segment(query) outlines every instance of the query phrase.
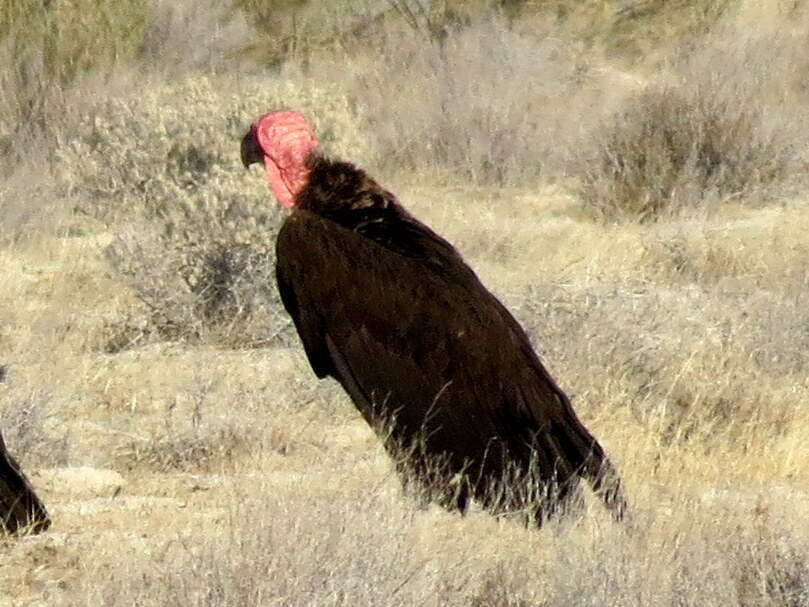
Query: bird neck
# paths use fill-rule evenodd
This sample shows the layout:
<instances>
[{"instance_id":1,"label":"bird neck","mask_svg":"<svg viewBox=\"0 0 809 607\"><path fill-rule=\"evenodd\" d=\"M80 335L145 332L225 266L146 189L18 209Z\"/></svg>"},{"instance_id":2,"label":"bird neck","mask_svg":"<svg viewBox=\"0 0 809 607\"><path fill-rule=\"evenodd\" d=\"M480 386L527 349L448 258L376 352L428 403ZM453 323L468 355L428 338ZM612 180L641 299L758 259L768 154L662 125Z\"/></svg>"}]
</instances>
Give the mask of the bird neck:
<instances>
[{"instance_id":1,"label":"bird neck","mask_svg":"<svg viewBox=\"0 0 809 607\"><path fill-rule=\"evenodd\" d=\"M289 167L281 167L270 159L266 157L264 163L268 181L273 192L279 203L286 208L290 209L296 207L296 199L298 195L306 186L310 178L311 169L305 164L300 164Z\"/></svg>"},{"instance_id":2,"label":"bird neck","mask_svg":"<svg viewBox=\"0 0 809 607\"><path fill-rule=\"evenodd\" d=\"M369 209L400 209L404 213L393 194L387 191L360 169L350 163L333 160L319 156L315 156L310 159L306 185L297 195L295 207L325 216Z\"/></svg>"}]
</instances>

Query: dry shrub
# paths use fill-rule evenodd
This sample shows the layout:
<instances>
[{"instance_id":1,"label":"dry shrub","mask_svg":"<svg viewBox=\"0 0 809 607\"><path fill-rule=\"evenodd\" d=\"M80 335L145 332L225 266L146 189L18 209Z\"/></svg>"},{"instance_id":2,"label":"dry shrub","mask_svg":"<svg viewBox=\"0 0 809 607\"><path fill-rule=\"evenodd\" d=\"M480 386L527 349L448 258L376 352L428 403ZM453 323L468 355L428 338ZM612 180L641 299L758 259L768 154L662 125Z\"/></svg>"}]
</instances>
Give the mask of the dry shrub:
<instances>
[{"instance_id":1,"label":"dry shrub","mask_svg":"<svg viewBox=\"0 0 809 607\"><path fill-rule=\"evenodd\" d=\"M310 4L309 0L277 0L273 2L268 2L261 0L234 0L233 7L244 12L249 20L258 28L268 33L276 33L286 17L291 18L291 14L300 11Z\"/></svg>"},{"instance_id":2,"label":"dry shrub","mask_svg":"<svg viewBox=\"0 0 809 607\"><path fill-rule=\"evenodd\" d=\"M53 600L53 604L157 605L178 604L211 607L223 605L401 605L497 607L638 605L680 607L684 605L797 607L807 600L806 532L776 500L771 517L766 498L749 508L749 494L737 490L740 499L717 500L712 497L677 494L678 502L669 508L650 495L633 520L619 525L591 518L529 532L473 516L463 519L409 509L377 487L282 489L254 475L247 495L240 491L216 503L230 513L196 534L187 529L158 540L145 559L129 559L122 567L103 562Z\"/></svg>"},{"instance_id":3,"label":"dry shrub","mask_svg":"<svg viewBox=\"0 0 809 607\"><path fill-rule=\"evenodd\" d=\"M134 440L120 446L116 453L116 462L127 469L144 468L158 472L188 471L197 472L210 472L214 469L220 469L225 465L231 465L237 458L255 454L261 442L257 432L241 423L230 420L213 421L204 417L200 409L196 409L190 418L177 422L170 407L164 418L164 427L144 440Z\"/></svg>"},{"instance_id":4,"label":"dry shrub","mask_svg":"<svg viewBox=\"0 0 809 607\"><path fill-rule=\"evenodd\" d=\"M782 192L784 187L802 178L807 137L795 99L783 93L799 85L804 60L794 61L807 36L804 32L785 37L773 30L753 37L732 31L690 41L670 64L671 75L663 75L627 103L621 111L606 118L601 126L589 134L574 166L581 179L583 200L600 215L611 219L625 217L648 221L684 208L705 207L729 197L758 201Z\"/></svg>"},{"instance_id":5,"label":"dry shrub","mask_svg":"<svg viewBox=\"0 0 809 607\"><path fill-rule=\"evenodd\" d=\"M6 179L0 180L0 245L7 246L38 238L44 234L60 231L68 222L71 210L69 204L55 196L52 184L42 179L42 166L28 165L17 169Z\"/></svg>"},{"instance_id":6,"label":"dry shrub","mask_svg":"<svg viewBox=\"0 0 809 607\"><path fill-rule=\"evenodd\" d=\"M577 96L588 76L586 66L579 62L576 44L557 35L520 32L495 13L484 20L447 30L441 37L431 37L417 27L391 20L370 31L358 44L344 47L329 56L314 55L306 71L315 78L336 80L362 118L363 130L373 142L377 163L384 171L406 173L436 168L449 170L463 178L486 183L533 182L551 164L560 160L559 139L573 130L564 116L592 100Z\"/></svg>"},{"instance_id":7,"label":"dry shrub","mask_svg":"<svg viewBox=\"0 0 809 607\"><path fill-rule=\"evenodd\" d=\"M104 426L115 440L110 446L116 467L135 471L135 476L177 472L208 473L252 469L257 458L268 453L288 455L297 452L305 425L297 426L292 420L305 416L293 408L299 404L295 387L287 383L294 378L273 367L273 353L233 353L210 349L203 362L195 350L184 350L192 357L166 358L144 371L139 364L132 367L140 372L134 387L124 380L126 402L117 401L115 392L109 392L110 401L95 406L106 409ZM142 349L104 358L112 364L120 382L129 364L143 356ZM245 366L244 360L253 360L257 368L245 373L246 381L238 379L238 371ZM166 376L171 376L170 388L166 389ZM132 413L135 408L131 403L139 400L136 413ZM158 349L167 347L161 344L153 347Z\"/></svg>"},{"instance_id":8,"label":"dry shrub","mask_svg":"<svg viewBox=\"0 0 809 607\"><path fill-rule=\"evenodd\" d=\"M393 3L383 0L333 0L327 3L308 0L277 0L270 2L263 0L232 0L230 13L242 15L258 33L244 48L244 55L252 58L260 64L279 66L291 56L299 56L319 47L327 46L336 41L353 39L385 14L393 11Z\"/></svg>"},{"instance_id":9,"label":"dry shrub","mask_svg":"<svg viewBox=\"0 0 809 607\"><path fill-rule=\"evenodd\" d=\"M157 472L189 471L198 472L209 472L213 469L219 469L225 464L230 464L237 456L249 453L249 445L244 437L230 429L223 429L218 433L202 436L194 434L158 437L145 444L132 442L119 450L117 459L118 463L130 469L141 466Z\"/></svg>"},{"instance_id":10,"label":"dry shrub","mask_svg":"<svg viewBox=\"0 0 809 607\"><path fill-rule=\"evenodd\" d=\"M137 0L129 3L115 0L78 0L71 2L53 2L42 0L11 0L0 4L0 175L9 180L0 186L0 214L3 226L1 239L9 240L65 226L69 220L59 192L51 186L50 173L43 179L43 171L54 167L55 152L74 138L78 124L86 121L97 100L141 90L155 75L219 71L238 63L237 51L252 35L238 13L225 17L223 7L210 0L193 0L169 3L162 0Z\"/></svg>"},{"instance_id":11,"label":"dry shrub","mask_svg":"<svg viewBox=\"0 0 809 607\"><path fill-rule=\"evenodd\" d=\"M9 451L20 463L24 471L40 467L63 465L67 462L69 445L66 432L62 429L61 436L53 433L50 426L56 414L51 395L43 391L26 387L16 387L10 386L0 392L0 429Z\"/></svg>"},{"instance_id":12,"label":"dry shrub","mask_svg":"<svg viewBox=\"0 0 809 607\"><path fill-rule=\"evenodd\" d=\"M552 373L564 379L562 385L575 397L582 386L590 386L585 397L593 414L598 414L616 380L628 391L627 403L634 415L663 445L691 443L704 450L744 449L751 436L775 438L796 430L801 414L800 403L806 392L794 389L807 362L809 314L805 295L793 293L787 295L760 290L704 288L692 284L675 289L646 289L640 283L633 288L624 284L621 288L595 287L581 290L552 285L531 288L517 315L536 340L544 358L550 363ZM602 370L594 380L594 370Z\"/></svg>"},{"instance_id":13,"label":"dry shrub","mask_svg":"<svg viewBox=\"0 0 809 607\"><path fill-rule=\"evenodd\" d=\"M290 323L281 313L280 301L275 287L273 242L278 223L258 225L252 240L243 240L222 224L220 213L207 216L209 223L190 221L169 237L161 236L152 225L144 225L140 230L121 233L107 251L107 258L145 306L144 312L107 329L106 351L114 352L155 339L213 341L240 347L266 345L289 336ZM248 221L252 216L240 208L237 220Z\"/></svg>"},{"instance_id":14,"label":"dry shrub","mask_svg":"<svg viewBox=\"0 0 809 607\"><path fill-rule=\"evenodd\" d=\"M564 537L566 546L555 555L556 561L542 572L549 584L549 596L541 603L548 607L575 605L581 607L626 604L679 607L684 605L750 607L757 605L776 607L794 607L805 604L809 587L809 571L805 554L806 538L797 521L769 520L758 505L748 510L745 503L749 495L738 493L739 500L730 500L724 505L713 503L707 495L693 504L678 503L670 513L641 514L634 533L619 534L612 530L598 530L596 542L584 540L575 534Z\"/></svg>"},{"instance_id":15,"label":"dry shrub","mask_svg":"<svg viewBox=\"0 0 809 607\"><path fill-rule=\"evenodd\" d=\"M318 129L325 148L360 157L364 155L345 101L324 88L295 87L267 79L240 83L234 92L232 83L199 79L177 86L156 87L144 95L104 100L88 110L69 144L59 151L60 182L82 212L111 225L127 225L108 249L108 257L147 308L146 321L121 327L126 335L111 335L109 350L119 349L151 332L164 339L208 339L232 345L258 345L268 343L289 326L282 315L273 276L275 235L283 214L273 200L262 175L242 169L239 154L240 139L253 119L273 108L294 107L310 115Z\"/></svg>"},{"instance_id":16,"label":"dry shrub","mask_svg":"<svg viewBox=\"0 0 809 607\"><path fill-rule=\"evenodd\" d=\"M124 3L107 0L76 0L72 2L52 2L44 0L8 0L0 5L0 157L6 157L6 168L38 152L32 142L52 148L72 108L65 109L69 91L88 73L109 72L118 64L136 56L145 31L149 11L146 0L138 0Z\"/></svg>"},{"instance_id":17,"label":"dry shrub","mask_svg":"<svg viewBox=\"0 0 809 607\"><path fill-rule=\"evenodd\" d=\"M107 222L160 219L168 223L179 206L191 207L183 215L204 211L206 206L227 204L230 197L255 199L260 196L265 213L256 217L255 222L275 210L267 201L270 197L265 183L246 178L239 156L240 141L252 121L266 111L292 106L310 116L327 152L349 157L367 158L364 141L356 133L355 118L346 101L327 87L317 83L293 83L269 77L244 80L192 78L170 85L155 83L145 92L131 92L102 100L88 106L70 139L58 152L57 173L68 194L74 196L81 211ZM176 225L170 222L166 229L173 229Z\"/></svg>"},{"instance_id":18,"label":"dry shrub","mask_svg":"<svg viewBox=\"0 0 809 607\"><path fill-rule=\"evenodd\" d=\"M637 61L646 61L657 59L667 52L673 42L695 35L699 36L708 32L724 19L734 16L742 2L738 0L669 0L665 2L650 2L646 0L613 0L604 4L610 4L611 20L602 20L591 18L588 24L590 30L598 34L604 44L613 52Z\"/></svg>"},{"instance_id":19,"label":"dry shrub","mask_svg":"<svg viewBox=\"0 0 809 607\"><path fill-rule=\"evenodd\" d=\"M745 538L745 542L734 547L730 553L736 562L737 571L736 584L740 605L746 606L789 607L798 607L809 603L809 557L803 552L794 538L775 531L767 524L768 511L760 507L756 513L756 518L753 537Z\"/></svg>"},{"instance_id":20,"label":"dry shrub","mask_svg":"<svg viewBox=\"0 0 809 607\"><path fill-rule=\"evenodd\" d=\"M736 98L717 98L714 91L703 89L690 93L681 87L666 87L648 89L631 101L626 109L595 135L599 142L598 156L590 160L583 170L583 199L600 215L611 219L623 217L649 221L684 208L704 206L727 197L748 197L761 193L769 187L780 185L795 174L795 149L786 144L778 133L766 132L760 108L747 107Z\"/></svg>"},{"instance_id":21,"label":"dry shrub","mask_svg":"<svg viewBox=\"0 0 809 607\"><path fill-rule=\"evenodd\" d=\"M479 580L479 587L469 598L468 606L473 607L529 607L538 604L539 598L533 587L536 573L520 561L507 563L501 563L483 573ZM461 593L455 593L456 597Z\"/></svg>"},{"instance_id":22,"label":"dry shrub","mask_svg":"<svg viewBox=\"0 0 809 607\"><path fill-rule=\"evenodd\" d=\"M395 605L432 604L429 581L433 574L426 566L411 559L410 532L405 520L408 512L389 512L377 495L367 495L355 492L330 499L307 497L277 500L270 491L259 501L253 498L238 505L231 501L227 506L236 508L228 518L224 529L213 527L205 544L181 540L170 545L136 576L106 575L74 597L99 604L119 604L124 601L145 605L178 604L206 607L237 605Z\"/></svg>"},{"instance_id":23,"label":"dry shrub","mask_svg":"<svg viewBox=\"0 0 809 607\"><path fill-rule=\"evenodd\" d=\"M196 72L209 73L218 73L241 66L241 51L256 35L241 13L231 9L230 2L220 2L216 0L149 0L150 9L145 31L138 50L137 64L148 74L185 75Z\"/></svg>"}]
</instances>

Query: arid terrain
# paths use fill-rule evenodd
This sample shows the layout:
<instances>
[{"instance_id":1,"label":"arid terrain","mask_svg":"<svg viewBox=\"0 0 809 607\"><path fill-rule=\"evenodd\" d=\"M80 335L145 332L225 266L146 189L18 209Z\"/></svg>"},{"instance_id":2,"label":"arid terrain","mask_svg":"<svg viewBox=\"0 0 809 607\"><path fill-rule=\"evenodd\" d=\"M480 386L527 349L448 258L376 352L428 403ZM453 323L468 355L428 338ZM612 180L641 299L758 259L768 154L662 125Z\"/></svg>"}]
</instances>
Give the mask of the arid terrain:
<instances>
[{"instance_id":1,"label":"arid terrain","mask_svg":"<svg viewBox=\"0 0 809 607\"><path fill-rule=\"evenodd\" d=\"M671 15L630 2L574 2L570 14L532 2L464 3L374 3L343 20L306 2L275 3L278 21L268 22L255 0L218 13L210 1L144 2L122 11L98 2L116 53L66 42L70 14L39 7L59 30L20 35L28 15L17 1L0 18L3 60L0 66L0 362L8 372L0 387L0 430L53 516L53 527L43 535L0 538L0 605L186 605L683 606L809 605L809 189L808 66L809 8L798 2L673 2ZM622 472L631 512L619 525L586 490L580 505L537 530L475 510L465 517L420 504L404 492L380 443L336 383L316 380L274 290L273 241L283 215L259 170L240 167L239 138L256 115L281 106L310 115L327 151L360 164L390 188L413 213L451 241L526 328L547 366ZM88 16L77 32L101 27Z\"/></svg>"}]
</instances>

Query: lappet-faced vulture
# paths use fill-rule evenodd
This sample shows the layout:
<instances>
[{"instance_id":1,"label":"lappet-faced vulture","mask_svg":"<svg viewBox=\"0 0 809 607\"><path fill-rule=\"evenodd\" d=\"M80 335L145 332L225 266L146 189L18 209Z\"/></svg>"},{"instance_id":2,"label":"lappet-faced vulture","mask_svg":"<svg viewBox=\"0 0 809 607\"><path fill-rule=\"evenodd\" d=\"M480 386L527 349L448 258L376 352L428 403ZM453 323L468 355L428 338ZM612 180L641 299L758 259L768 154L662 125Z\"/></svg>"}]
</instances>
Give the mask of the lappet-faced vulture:
<instances>
[{"instance_id":1,"label":"lappet-faced vulture","mask_svg":"<svg viewBox=\"0 0 809 607\"><path fill-rule=\"evenodd\" d=\"M394 196L355 165L325 157L317 152L317 138L305 118L296 111L275 111L258 118L242 140L241 152L243 164L262 163L277 201L290 210L278 234L276 275L282 301L294 322L313 371L318 378L333 377L341 384L365 419L378 430L400 471L428 488L428 496L448 508L465 511L471 499L493 513L521 511L539 522L575 492L580 478L585 478L619 518L625 509L618 474L598 442L577 418L568 398L544 368L521 326L495 296L489 292L451 244L407 212Z\"/></svg>"}]
</instances>

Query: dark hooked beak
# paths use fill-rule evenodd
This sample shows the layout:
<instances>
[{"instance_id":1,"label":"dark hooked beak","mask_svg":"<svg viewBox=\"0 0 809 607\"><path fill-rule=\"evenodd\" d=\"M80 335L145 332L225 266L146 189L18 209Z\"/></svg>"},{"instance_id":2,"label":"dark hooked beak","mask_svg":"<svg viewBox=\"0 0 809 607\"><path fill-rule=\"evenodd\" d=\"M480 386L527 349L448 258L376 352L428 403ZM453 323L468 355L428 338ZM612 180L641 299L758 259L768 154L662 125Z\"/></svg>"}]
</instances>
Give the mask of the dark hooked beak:
<instances>
[{"instance_id":1,"label":"dark hooked beak","mask_svg":"<svg viewBox=\"0 0 809 607\"><path fill-rule=\"evenodd\" d=\"M254 130L251 128L243 138L241 144L241 159L245 168L247 168L254 163L263 163L263 153L258 143L254 134Z\"/></svg>"}]
</instances>

